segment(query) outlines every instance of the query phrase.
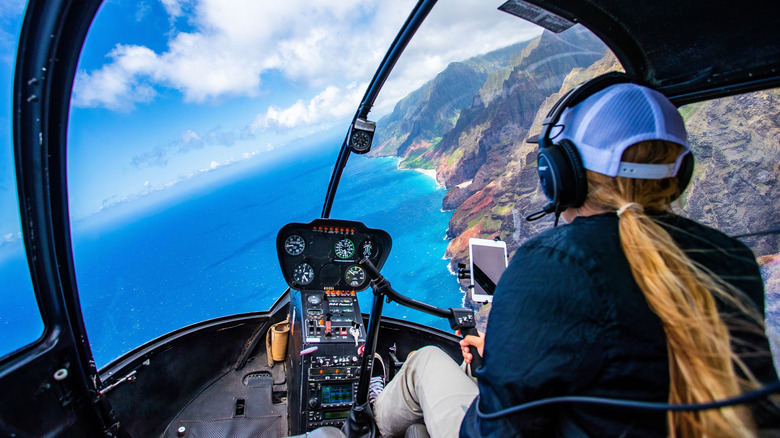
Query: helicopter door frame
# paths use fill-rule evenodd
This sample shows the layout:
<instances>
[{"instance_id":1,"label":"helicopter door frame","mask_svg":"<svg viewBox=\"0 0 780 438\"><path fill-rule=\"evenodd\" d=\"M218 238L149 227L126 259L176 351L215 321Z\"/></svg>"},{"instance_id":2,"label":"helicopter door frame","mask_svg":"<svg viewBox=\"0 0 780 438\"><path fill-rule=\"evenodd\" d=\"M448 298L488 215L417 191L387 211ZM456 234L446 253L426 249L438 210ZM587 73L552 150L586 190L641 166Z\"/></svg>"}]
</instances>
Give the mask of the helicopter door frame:
<instances>
[{"instance_id":1,"label":"helicopter door frame","mask_svg":"<svg viewBox=\"0 0 780 438\"><path fill-rule=\"evenodd\" d=\"M16 179L23 236L29 270L44 325L44 333L37 341L0 359L0 393L5 394L0 400L0 436L117 436L118 424L111 420L110 409L98 393L99 380L81 313L73 266L67 193L66 158L67 123L72 85L83 41L101 1L33 0L28 3L19 40L13 88L13 136Z\"/></svg>"}]
</instances>

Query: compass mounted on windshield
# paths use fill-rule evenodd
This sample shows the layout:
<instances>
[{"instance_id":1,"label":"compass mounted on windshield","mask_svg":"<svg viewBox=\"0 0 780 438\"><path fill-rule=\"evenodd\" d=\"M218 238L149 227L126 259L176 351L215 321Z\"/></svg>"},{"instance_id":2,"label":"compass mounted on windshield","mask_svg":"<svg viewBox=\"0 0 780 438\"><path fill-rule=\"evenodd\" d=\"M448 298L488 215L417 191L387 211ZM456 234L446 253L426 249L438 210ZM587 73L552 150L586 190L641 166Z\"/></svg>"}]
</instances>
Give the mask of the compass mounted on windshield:
<instances>
[{"instance_id":1,"label":"compass mounted on windshield","mask_svg":"<svg viewBox=\"0 0 780 438\"><path fill-rule=\"evenodd\" d=\"M370 150L376 126L375 122L369 121L362 118L357 118L353 126L350 136L350 148L354 153L361 154L365 154Z\"/></svg>"}]
</instances>

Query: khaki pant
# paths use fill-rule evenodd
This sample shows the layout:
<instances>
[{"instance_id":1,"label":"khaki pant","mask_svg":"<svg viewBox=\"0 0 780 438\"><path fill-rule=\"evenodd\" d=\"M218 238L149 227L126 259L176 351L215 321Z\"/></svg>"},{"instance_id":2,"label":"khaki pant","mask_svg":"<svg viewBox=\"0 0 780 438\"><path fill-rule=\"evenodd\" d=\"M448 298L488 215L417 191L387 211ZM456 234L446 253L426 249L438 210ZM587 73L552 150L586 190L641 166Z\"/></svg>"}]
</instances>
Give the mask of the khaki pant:
<instances>
[{"instance_id":1,"label":"khaki pant","mask_svg":"<svg viewBox=\"0 0 780 438\"><path fill-rule=\"evenodd\" d=\"M383 436L402 436L411 424L424 422L428 431L432 438L447 437L457 437L463 417L478 393L477 384L446 353L435 347L426 347L410 354L406 361L392 381L388 384L375 402L374 411L377 424Z\"/></svg>"}]
</instances>

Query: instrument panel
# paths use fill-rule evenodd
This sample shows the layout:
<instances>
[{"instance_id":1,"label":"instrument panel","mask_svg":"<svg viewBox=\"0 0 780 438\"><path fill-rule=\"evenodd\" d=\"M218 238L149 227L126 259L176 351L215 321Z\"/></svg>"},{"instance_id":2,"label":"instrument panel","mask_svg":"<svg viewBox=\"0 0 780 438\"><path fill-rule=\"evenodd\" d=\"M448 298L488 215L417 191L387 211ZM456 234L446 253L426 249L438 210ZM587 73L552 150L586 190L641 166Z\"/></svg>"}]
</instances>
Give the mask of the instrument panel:
<instances>
[{"instance_id":1,"label":"instrument panel","mask_svg":"<svg viewBox=\"0 0 780 438\"><path fill-rule=\"evenodd\" d=\"M285 280L291 288L298 290L323 290L360 291L366 289L370 282L365 270L357 263L366 256L379 270L384 263L392 246L390 235L382 230L368 228L360 222L334 219L316 219L308 224L294 223L285 225L277 235L277 251L281 267Z\"/></svg>"}]
</instances>

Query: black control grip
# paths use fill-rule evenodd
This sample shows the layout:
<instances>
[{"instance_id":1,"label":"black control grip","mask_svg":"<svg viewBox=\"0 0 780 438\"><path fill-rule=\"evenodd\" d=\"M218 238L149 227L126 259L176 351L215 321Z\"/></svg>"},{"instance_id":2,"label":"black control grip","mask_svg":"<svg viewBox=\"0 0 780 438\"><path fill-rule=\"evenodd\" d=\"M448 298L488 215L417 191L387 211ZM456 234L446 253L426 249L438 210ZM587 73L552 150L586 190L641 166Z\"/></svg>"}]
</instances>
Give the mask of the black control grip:
<instances>
[{"instance_id":1,"label":"black control grip","mask_svg":"<svg viewBox=\"0 0 780 438\"><path fill-rule=\"evenodd\" d=\"M371 280L379 281L382 277L383 278L379 271L373 263L366 257L359 261L359 265L363 267L366 272Z\"/></svg>"},{"instance_id":2,"label":"black control grip","mask_svg":"<svg viewBox=\"0 0 780 438\"><path fill-rule=\"evenodd\" d=\"M469 351L472 355L471 368L472 372L483 365L483 358L478 352L477 348L471 344L469 347ZM479 337L477 329L472 327L461 330L461 334L462 334L464 338L468 335Z\"/></svg>"}]
</instances>

